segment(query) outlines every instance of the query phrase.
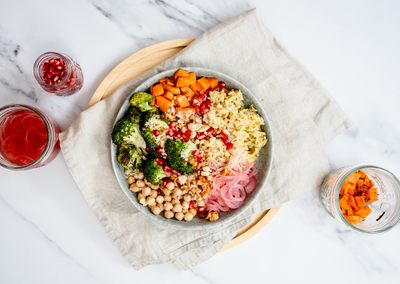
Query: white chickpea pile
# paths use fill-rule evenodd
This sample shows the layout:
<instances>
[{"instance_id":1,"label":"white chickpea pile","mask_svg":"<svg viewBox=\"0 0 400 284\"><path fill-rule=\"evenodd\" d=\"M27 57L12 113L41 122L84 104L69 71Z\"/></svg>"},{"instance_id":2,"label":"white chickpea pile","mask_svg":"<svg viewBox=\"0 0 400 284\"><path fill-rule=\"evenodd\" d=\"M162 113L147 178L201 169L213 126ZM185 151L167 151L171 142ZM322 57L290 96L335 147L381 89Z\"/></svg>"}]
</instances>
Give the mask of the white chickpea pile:
<instances>
[{"instance_id":1,"label":"white chickpea pile","mask_svg":"<svg viewBox=\"0 0 400 284\"><path fill-rule=\"evenodd\" d=\"M133 192L138 193L138 200L141 204L150 208L153 214L158 215L164 210L164 217L168 219L175 217L179 221L183 220L190 221L197 215L198 209L204 212L206 205L204 200L199 198L195 199L189 192L185 185L188 178L186 175L178 176L175 181L168 182L165 187L150 184L144 177L144 173L135 173L131 170L125 170L125 174L130 185L130 190ZM190 208L191 201L194 205ZM179 186L178 182L184 186Z\"/></svg>"}]
</instances>

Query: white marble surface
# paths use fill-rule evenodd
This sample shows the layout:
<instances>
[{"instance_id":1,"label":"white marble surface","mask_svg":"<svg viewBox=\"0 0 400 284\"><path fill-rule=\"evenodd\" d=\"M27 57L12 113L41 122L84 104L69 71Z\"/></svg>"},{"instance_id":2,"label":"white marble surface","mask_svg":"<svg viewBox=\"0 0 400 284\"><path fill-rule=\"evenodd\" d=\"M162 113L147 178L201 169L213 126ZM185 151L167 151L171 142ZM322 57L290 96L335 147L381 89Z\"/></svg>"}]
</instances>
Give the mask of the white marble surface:
<instances>
[{"instance_id":1,"label":"white marble surface","mask_svg":"<svg viewBox=\"0 0 400 284\"><path fill-rule=\"evenodd\" d=\"M106 75L123 59L146 46L170 39L196 37L206 30L252 7L257 7L261 19L295 58L299 60L331 93L353 121L354 126L326 146L331 169L363 162L379 164L400 176L400 32L400 5L398 1L320 1L316 0L246 1L241 0L229 1L138 1L122 0L58 1L0 0L0 106L11 103L26 103L40 108L56 119L62 129L66 129L87 105L94 91ZM73 180L61 154L47 167L25 172L11 172L0 168L0 283L272 283L400 283L400 227L378 237L366 237L351 232L343 227L325 212L316 189L284 205L276 217L254 237L237 247L218 255L189 271L179 272L170 264L152 266L135 272L121 256L90 209ZM80 93L68 98L55 97L42 91L34 80L31 69L37 56L46 51L66 52L82 66L86 82Z\"/></svg>"}]
</instances>

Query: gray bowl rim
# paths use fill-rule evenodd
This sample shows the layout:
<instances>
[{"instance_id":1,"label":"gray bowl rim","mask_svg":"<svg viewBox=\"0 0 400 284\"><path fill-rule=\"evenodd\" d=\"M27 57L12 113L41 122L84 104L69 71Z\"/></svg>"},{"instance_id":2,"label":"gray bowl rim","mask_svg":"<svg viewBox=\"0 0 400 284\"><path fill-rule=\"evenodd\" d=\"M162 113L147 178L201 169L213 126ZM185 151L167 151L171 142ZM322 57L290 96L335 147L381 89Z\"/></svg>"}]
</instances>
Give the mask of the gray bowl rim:
<instances>
[{"instance_id":1,"label":"gray bowl rim","mask_svg":"<svg viewBox=\"0 0 400 284\"><path fill-rule=\"evenodd\" d=\"M125 114L130 105L129 100L133 93L143 91L147 91L151 85L158 81L158 79L172 76L179 68L192 72L199 73L208 73L207 77L214 77L221 81L233 81L240 89L244 97L251 96L252 103L263 118L265 123L265 131L268 139L267 143L264 147L268 146L269 152L269 156L266 162L268 165L264 179L257 181L258 190L250 201L238 208L234 214L224 220L219 220L212 222L204 219L204 224L200 226L190 226L191 222L181 221L175 220L174 218L168 219L161 214L156 216L150 211L148 206L144 206L138 202L136 193L133 193L127 186L127 180L124 173L124 168L117 162L116 155L117 145L111 142L111 159L114 172L120 186L124 193L134 206L143 214L152 221L160 225L180 230L202 230L213 229L217 227L221 227L225 224L235 219L245 212L254 202L264 189L272 167L273 155L273 137L271 127L266 113L261 104L253 93L241 83L235 79L225 74L216 71L201 67L189 67L188 66L171 69L158 73L143 82L130 93L126 100L122 104L113 125L122 118Z\"/></svg>"}]
</instances>

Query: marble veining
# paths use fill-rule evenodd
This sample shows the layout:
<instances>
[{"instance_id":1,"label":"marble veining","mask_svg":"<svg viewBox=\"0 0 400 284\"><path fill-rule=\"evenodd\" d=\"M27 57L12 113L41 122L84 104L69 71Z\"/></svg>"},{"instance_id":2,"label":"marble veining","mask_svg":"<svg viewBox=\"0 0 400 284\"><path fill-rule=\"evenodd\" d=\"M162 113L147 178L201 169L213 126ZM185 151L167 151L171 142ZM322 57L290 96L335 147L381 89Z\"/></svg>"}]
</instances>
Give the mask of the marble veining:
<instances>
[{"instance_id":1,"label":"marble veining","mask_svg":"<svg viewBox=\"0 0 400 284\"><path fill-rule=\"evenodd\" d=\"M12 103L24 103L38 107L54 118L64 130L85 110L93 93L106 75L122 60L142 48L162 41L180 38L192 38L252 7L257 7L260 18L294 57L302 63L328 90L352 120L354 126L329 143L326 148L330 170L360 163L369 163L381 165L400 177L400 127L398 67L400 63L399 1L371 2L338 0L333 3L310 0L300 2L293 0L272 1L252 0L242 1L146 0L140 1L118 0L114 1L98 0L60 2L48 0L36 1L14 0L0 2L0 106ZM371 283L397 283L400 276L399 246L400 226L381 236L373 237L355 234L330 217L322 205L319 187L285 204L273 220L257 234L243 244L215 256L191 270L179 272L170 264L155 265L136 271L126 262L107 235L82 196L60 154L49 166L26 172L10 172L0 168L0 283L200 283L337 283L341 281ZM85 80L83 89L77 94L70 97L58 97L44 92L34 79L32 72L33 63L39 55L48 51L56 51L68 54L82 66Z\"/></svg>"}]
</instances>

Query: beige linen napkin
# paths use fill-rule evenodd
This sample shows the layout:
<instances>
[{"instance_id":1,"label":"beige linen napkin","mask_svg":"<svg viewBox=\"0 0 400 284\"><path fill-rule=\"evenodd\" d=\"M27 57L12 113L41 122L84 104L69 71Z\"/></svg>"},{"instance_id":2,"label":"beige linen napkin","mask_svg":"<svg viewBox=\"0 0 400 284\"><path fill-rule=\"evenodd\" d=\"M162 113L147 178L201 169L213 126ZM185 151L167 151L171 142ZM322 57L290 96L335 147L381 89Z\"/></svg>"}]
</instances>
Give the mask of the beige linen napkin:
<instances>
[{"instance_id":1,"label":"beige linen napkin","mask_svg":"<svg viewBox=\"0 0 400 284\"><path fill-rule=\"evenodd\" d=\"M121 87L110 97L82 113L69 129L61 133L61 148L68 166L72 174L88 203L115 244L130 264L137 270L151 264L171 262L180 270L189 269L206 260L216 253L235 236L238 230L253 220L258 213L293 199L321 184L324 177L329 171L324 145L351 125L349 120L331 97L275 40L271 33L262 25L254 8L206 32L178 54ZM243 83L256 95L263 106L270 120L274 137L274 148L273 167L266 186L258 199L253 206L236 219L220 228L202 231L181 231L164 227L150 221L133 206L120 188L113 171L110 158L110 135L116 115L122 103L138 85L146 79L162 71L185 66L203 67L224 73Z\"/></svg>"}]
</instances>

